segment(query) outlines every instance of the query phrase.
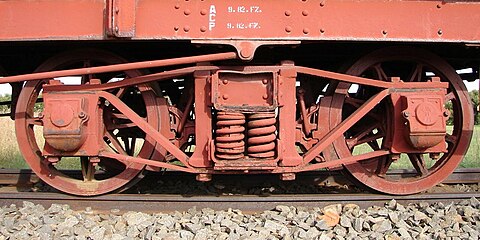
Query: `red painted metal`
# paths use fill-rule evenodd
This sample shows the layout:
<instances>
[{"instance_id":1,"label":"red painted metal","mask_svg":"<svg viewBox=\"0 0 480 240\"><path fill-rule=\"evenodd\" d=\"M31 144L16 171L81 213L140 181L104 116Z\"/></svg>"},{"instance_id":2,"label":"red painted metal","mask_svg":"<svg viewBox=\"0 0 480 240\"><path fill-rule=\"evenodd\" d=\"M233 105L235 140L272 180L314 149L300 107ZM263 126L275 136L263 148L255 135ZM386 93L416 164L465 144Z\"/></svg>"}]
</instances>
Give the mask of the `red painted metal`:
<instances>
[{"instance_id":1,"label":"red painted metal","mask_svg":"<svg viewBox=\"0 0 480 240\"><path fill-rule=\"evenodd\" d=\"M217 71L212 77L211 83L212 85L212 102L215 109L225 111L239 111L246 112L267 111L271 111L277 108L277 79L274 72L266 73L261 72L257 73L253 72L253 73L246 74L242 72L222 71ZM245 98L245 93L238 89L248 89L248 98Z\"/></svg>"},{"instance_id":2,"label":"red painted metal","mask_svg":"<svg viewBox=\"0 0 480 240\"><path fill-rule=\"evenodd\" d=\"M124 103L114 95L103 91L98 91L98 96L107 100L137 126L150 136L163 147L174 156L187 167L190 168L190 166L188 163L188 156L179 149L173 144L164 136L153 127Z\"/></svg>"},{"instance_id":3,"label":"red painted metal","mask_svg":"<svg viewBox=\"0 0 480 240\"><path fill-rule=\"evenodd\" d=\"M0 41L23 40L52 40L56 39L83 40L98 40L106 38L104 33L106 20L105 11L105 1L99 0L66 1L56 0L37 1L22 0L18 1L0 1L0 34Z\"/></svg>"},{"instance_id":4,"label":"red painted metal","mask_svg":"<svg viewBox=\"0 0 480 240\"><path fill-rule=\"evenodd\" d=\"M278 5L256 0L240 1L191 1L179 2L175 0L103 0L73 1L45 0L39 1L20 0L0 2L0 30L0 41L49 40L105 40L118 39L141 40L147 39L156 40L185 40L203 44L221 44L235 46L240 59L251 60L257 48L263 45L275 45L298 44L302 41L317 41L321 40L336 41L384 41L407 42L438 42L479 43L479 28L480 17L476 13L480 11L480 3L473 1L454 1L448 2L437 0L430 1L424 0L404 1L400 0L360 1L329 1L319 0L305 1L287 0Z\"/></svg>"},{"instance_id":5,"label":"red painted metal","mask_svg":"<svg viewBox=\"0 0 480 240\"><path fill-rule=\"evenodd\" d=\"M215 133L216 131L215 144L215 155L218 159L229 160L235 160L240 159L244 157L245 147L245 137L244 133L245 129L244 125L246 121L245 120L245 115L241 113L235 112L218 112L217 115L216 126Z\"/></svg>"},{"instance_id":6,"label":"red painted metal","mask_svg":"<svg viewBox=\"0 0 480 240\"><path fill-rule=\"evenodd\" d=\"M248 141L247 139L248 146L247 151L249 157L262 159L275 157L276 144L275 144L277 137L275 133L277 129L276 128L276 124L277 120L274 112L269 112L265 113L256 113L248 115L247 132Z\"/></svg>"},{"instance_id":7,"label":"red painted metal","mask_svg":"<svg viewBox=\"0 0 480 240\"><path fill-rule=\"evenodd\" d=\"M449 83L434 81L426 83L419 80L408 82L379 80L295 66L290 62L285 62L278 66L232 67L198 66L130 78L117 82L74 86L64 86L53 84L44 86L46 103L69 98L94 100L87 98L90 94L105 100L120 113L111 114L132 121L124 126L139 127L152 141L157 143L164 155L168 152L181 162L185 167L178 167L164 161L163 157L158 161L148 160L149 156L129 156L128 149L113 154L103 150L97 150L99 145L89 147L82 146L83 142L75 145L75 150L83 151L85 156L97 155L101 157L116 158L131 164L147 164L154 168L164 167L207 175L219 171L269 171L273 173L282 173L285 179L292 179L295 172L342 165L351 166L369 159L394 159L395 155L384 156L391 151L383 150L352 157L347 156L339 160L332 160L332 151L328 145L342 140L344 135L356 124L366 116L379 116L372 115L372 110L382 105L386 96L392 93L392 99L408 100L419 92L423 92L428 99L446 97L444 90ZM195 127L195 150L190 158L181 150L175 135L168 131L176 129L181 136L187 120L178 117L178 125L170 126L166 121L162 123L162 130L158 130L134 111L120 99L122 90L116 96L105 91L167 79L194 73L195 125L202 128ZM313 136L317 141L305 145L308 149L301 157L296 150L296 92L295 88L297 72L347 83L355 83L380 89L377 94L356 102L348 98L344 101L355 105L358 109L342 122L326 130L320 119L317 123L302 124L310 127L304 134ZM332 106L344 102L334 99L338 96L345 96L344 88L338 87L333 98L325 96L317 107L307 111L304 100L300 97L299 103L304 121L308 119L317 111L323 115L329 112L335 113L340 107L328 107L327 103L332 102ZM363 142L375 141L378 137L369 133L378 125L374 125L365 131L348 139L348 146L353 147ZM59 125L49 126L49 121L53 123L57 117L65 123L67 114L56 115L54 108L47 107L45 111L46 131L58 130ZM440 130L445 137L443 107L438 107L435 111L442 116L442 121L433 127L427 127L423 133L428 134ZM238 89L253 89L251 99L242 105L243 92L230 89L227 84L231 84ZM427 120L417 113L409 131L410 136L419 132L417 125ZM412 105L404 104L393 108L398 112L419 107L422 103ZM411 155L411 160L417 163L417 168L424 173L423 160L417 155ZM156 100L147 105L155 109L166 108L167 103ZM95 71L110 69L120 70L129 69L130 65L112 65ZM55 156L75 155L71 149L69 154L52 154L48 146L45 150L45 156ZM190 97L182 115L188 115L194 98ZM74 73L89 73L89 68L68 70ZM412 153L419 146L409 146L407 150L402 148L402 152ZM435 153L443 152L444 148L440 149L434 146L430 151L419 151ZM163 64L178 63L180 59L164 60ZM109 137L116 149L123 148L113 138ZM68 136L66 131L57 131L60 138ZM89 116L95 114L96 109L90 109L85 113ZM66 73L57 71L48 73L53 76ZM66 102L70 107L83 101L78 99L75 103ZM90 157L91 164L98 162L97 157ZM79 115L81 111L78 107L71 115ZM68 189L75 194L85 194L81 191ZM29 80L39 76L31 75L22 79ZM72 124L72 129L78 129L81 124ZM390 141L389 135L381 135L386 141ZM56 162L57 158L50 158L48 162ZM52 149L65 150L57 145ZM394 140L391 146L400 146ZM333 121L339 117L333 114ZM96 138L101 140L103 136L99 135ZM443 106L443 100L437 103ZM114 129L107 125L105 129Z\"/></svg>"},{"instance_id":8,"label":"red painted metal","mask_svg":"<svg viewBox=\"0 0 480 240\"><path fill-rule=\"evenodd\" d=\"M446 152L447 145L445 141L446 131L446 121L449 115L448 110L444 108L444 101L446 93L446 89L442 90L431 90L425 89L420 96L417 92L396 92L391 95L392 103L394 109L393 126L394 129L391 149L393 153L437 153Z\"/></svg>"},{"instance_id":9,"label":"red painted metal","mask_svg":"<svg viewBox=\"0 0 480 240\"><path fill-rule=\"evenodd\" d=\"M163 1L151 0L111 0L65 1L51 0L35 1L21 0L19 1L1 1L0 6L0 29L4 29L0 35L0 40L95 39L105 39L107 35L137 39L181 39L194 40L221 39L229 41L233 39L292 40L345 40L459 42L478 42L480 16L476 13L480 12L480 4L472 1L389 1L385 0L377 1L300 1L288 0L278 4L258 0L240 1L183 1L167 0ZM44 26L56 26L54 29Z\"/></svg>"},{"instance_id":10,"label":"red painted metal","mask_svg":"<svg viewBox=\"0 0 480 240\"><path fill-rule=\"evenodd\" d=\"M109 32L114 34L112 36L123 38L131 38L135 36L135 29L136 21L135 23L136 15L136 10L137 0L108 0L108 6L111 6L111 9L108 9L111 18L107 19L109 22L108 26L110 27Z\"/></svg>"},{"instance_id":11,"label":"red painted metal","mask_svg":"<svg viewBox=\"0 0 480 240\"><path fill-rule=\"evenodd\" d=\"M464 155L471 137L472 115L469 98L461 79L447 63L432 54L409 48L386 48L363 57L344 73L322 70L324 61L313 61L300 51L292 55L294 60L317 68L296 66L290 60L278 64L254 58L258 47L281 45L279 54L288 53L287 46L340 40L354 42L414 42L476 44L480 43L480 1L392 0L366 1L285 0L278 4L255 0L236 1L120 0L37 0L0 1L0 39L7 46L14 41L60 40L108 40L108 48L119 49L123 44L138 43L142 40L152 40L135 54L127 48L121 52L138 58L150 46L160 47L196 44L229 45L236 49L232 52L131 63L112 54L101 51L75 51L57 56L41 65L35 73L3 77L0 82L13 84L15 89L11 106L14 110L18 99L16 128L21 150L31 167L45 182L65 192L81 195L94 195L109 192L137 182L147 164L150 171L168 168L197 174L197 180L208 181L213 173L280 173L283 180L294 180L295 172L344 166L351 175L373 189L392 194L407 194L421 191L444 179L456 166ZM395 161L409 160L418 175L400 181L386 178L386 172ZM56 166L65 157L79 157L82 180L63 174ZM195 50L187 48L167 50L166 56L183 56L198 52L212 51L212 47ZM97 164L116 176L101 180L94 179ZM78 85L63 85L52 79L66 76L80 78ZM18 70L24 73L39 59L39 54ZM361 145L371 147L368 153L353 155L355 149ZM453 132L447 132L446 121L450 113L453 118ZM35 131L43 133L46 144L39 144ZM148 69L159 72L141 76L138 69ZM42 116L35 109L36 101L44 107ZM453 104L453 113L446 112L444 104ZM92 45L103 47L103 41L87 41ZM233 66L215 66L214 61L220 61ZM38 43L20 43L17 47L34 46ZM280 61L291 57L274 56ZM174 165L173 160L179 160L182 166ZM16 97L24 83L23 93ZM67 41L63 47L72 48Z\"/></svg>"},{"instance_id":12,"label":"red painted metal","mask_svg":"<svg viewBox=\"0 0 480 240\"><path fill-rule=\"evenodd\" d=\"M365 103L346 119L340 123L328 133L325 137L321 139L319 143L314 146L306 153L305 152L304 158L307 162L312 160L318 155L329 145L341 136L352 126L356 123L385 98L389 94L390 90L386 89L387 90L383 90L371 98L366 101Z\"/></svg>"},{"instance_id":13,"label":"red painted metal","mask_svg":"<svg viewBox=\"0 0 480 240\"><path fill-rule=\"evenodd\" d=\"M43 134L46 143L44 149L43 156L97 156L103 142L102 136L104 131L103 127L97 123L102 122L102 111L98 107L98 98L95 94L88 92L79 92L71 94L66 94L62 92L43 92L44 106L43 114L40 118L43 124ZM50 85L55 81L50 81Z\"/></svg>"},{"instance_id":14,"label":"red painted metal","mask_svg":"<svg viewBox=\"0 0 480 240\"><path fill-rule=\"evenodd\" d=\"M398 195L415 193L426 190L445 179L456 167L462 159L466 151L473 132L473 115L468 94L462 81L453 68L437 56L419 49L406 47L394 47L382 49L367 55L360 59L345 72L351 75L364 75L368 73L384 73L381 63L400 62L406 64L415 70L408 81L424 81L425 71L431 71L443 81L449 84L445 98L445 103L451 102L454 107L453 112L454 124L452 133L447 133L444 140L447 144L447 153L432 156L432 166L426 166L426 155L418 153L409 153L406 157L418 175L399 180L386 177L385 173L394 161L403 161L395 154L349 165L345 165L346 170L360 183L378 191ZM335 94L330 109L330 119L331 127L335 126L342 120L342 108L345 112L349 97L346 98L349 84L339 84L335 90ZM373 115L369 116L380 124L377 128L384 133L373 138L371 142L383 139L385 146L390 145L389 140L392 129L391 116L391 107L385 102L385 108L380 116ZM333 143L339 158L344 159L351 156L353 149L348 147L345 139L340 138ZM390 80L382 77L387 75L381 74L377 76L371 76L386 81ZM386 130L382 130L381 125L386 126Z\"/></svg>"},{"instance_id":15,"label":"red painted metal","mask_svg":"<svg viewBox=\"0 0 480 240\"><path fill-rule=\"evenodd\" d=\"M420 41L478 41L478 27L475 23L480 21L478 14L479 7L478 3L467 2L421 1L326 1L322 0L310 1L303 1L287 0L275 5L267 1L250 0L246 1L192 1L178 2L173 0L167 1L144 0L138 2L137 8L136 31L136 38L147 39L156 38L160 36L175 39L245 39L254 38L258 39L287 40L331 40ZM163 16L168 13L170 18L163 18L158 16Z\"/></svg>"},{"instance_id":16,"label":"red painted metal","mask_svg":"<svg viewBox=\"0 0 480 240\"><path fill-rule=\"evenodd\" d=\"M216 61L232 59L236 59L236 54L232 52L227 53L222 53L198 56L170 59L161 60L130 63L121 63L113 64L108 66L90 67L81 68L77 69L43 72L5 77L0 80L0 84L5 83L28 81L42 79L52 79L56 77L61 77L81 75L85 75L108 72L126 71L129 70L170 66L174 65L189 64L200 62Z\"/></svg>"},{"instance_id":17,"label":"red painted metal","mask_svg":"<svg viewBox=\"0 0 480 240\"><path fill-rule=\"evenodd\" d=\"M42 105L44 104L39 95L47 81L41 80L27 82L20 95L17 107L15 126L20 149L30 167L43 181L59 190L76 195L96 195L114 191L120 191L137 182L141 177L145 165L121 160L108 160L94 156L88 157L78 157L71 160L80 163L81 171L76 171L64 172L54 164L61 160L64 155L57 152L57 157L41 155L44 148L37 133L43 133L43 121L35 110L36 103ZM124 62L122 58L104 51L83 50L70 52L56 56L48 60L38 67L37 71L48 71L61 69L67 67L71 64L76 66L80 65L87 66L92 62L103 64L114 64ZM135 139L131 139L130 150L125 142L123 146L119 141L120 133L125 136L135 136L125 128L120 129L114 124L115 116L121 117L104 107L103 121L99 121L100 117L96 116L97 122L90 118L88 124L95 125L101 129L104 124L106 130L102 139L108 139L108 145L104 142L98 145L98 140L93 139L93 143L85 143L85 147L92 147L96 150L100 147L109 147L125 155L133 155ZM145 85L139 85L131 91L141 93L139 96L145 104L146 118L153 127L158 128L158 114L154 104L155 97L151 88ZM137 156L145 158L152 154L155 144L146 136ZM95 179L96 165L100 165L108 172L112 172L113 176L105 179ZM63 94L65 100L78 93L63 92L59 94L52 93L54 98L59 98ZM134 77L140 74L136 71L130 70L121 73L127 77ZM120 88L117 92L118 97L123 98L128 90ZM89 75L81 75L82 82L90 82ZM93 106L100 107L95 103L90 105L89 111L94 112ZM48 101L48 91L43 91ZM81 94L82 98L93 94L90 93L86 95ZM78 175L84 177L79 179ZM136 106L137 111L140 106Z\"/></svg>"}]
</instances>

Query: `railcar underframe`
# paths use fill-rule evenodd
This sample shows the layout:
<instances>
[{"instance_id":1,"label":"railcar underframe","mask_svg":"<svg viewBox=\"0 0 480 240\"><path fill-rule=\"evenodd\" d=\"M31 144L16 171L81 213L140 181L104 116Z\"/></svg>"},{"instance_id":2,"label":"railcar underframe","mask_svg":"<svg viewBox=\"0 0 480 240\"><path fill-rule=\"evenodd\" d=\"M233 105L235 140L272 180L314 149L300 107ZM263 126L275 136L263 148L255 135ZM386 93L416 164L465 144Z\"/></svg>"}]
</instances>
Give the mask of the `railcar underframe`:
<instances>
[{"instance_id":1,"label":"railcar underframe","mask_svg":"<svg viewBox=\"0 0 480 240\"><path fill-rule=\"evenodd\" d=\"M0 83L10 83L13 87L11 107L20 149L29 165L43 181L64 192L79 195L96 195L124 189L141 179L145 169L155 171L170 169L194 173L199 181L210 181L213 174L277 174L284 180L293 180L297 172L340 168L362 184L375 190L391 194L410 194L425 190L445 179L461 161L468 147L473 131L472 105L462 79L476 80L480 64L480 3L469 1L334 1L319 0L286 1L276 4L266 1L206 1L104 0L70 1L45 0L41 1L0 1L0 46L4 71ZM393 163L406 161L417 174L403 179L393 179L386 176ZM65 171L60 167L65 159L76 159L79 164L78 171ZM455 70L469 68L472 72L460 77ZM64 84L66 78L74 79L75 84ZM148 60L152 56L160 60Z\"/></svg>"}]
</instances>

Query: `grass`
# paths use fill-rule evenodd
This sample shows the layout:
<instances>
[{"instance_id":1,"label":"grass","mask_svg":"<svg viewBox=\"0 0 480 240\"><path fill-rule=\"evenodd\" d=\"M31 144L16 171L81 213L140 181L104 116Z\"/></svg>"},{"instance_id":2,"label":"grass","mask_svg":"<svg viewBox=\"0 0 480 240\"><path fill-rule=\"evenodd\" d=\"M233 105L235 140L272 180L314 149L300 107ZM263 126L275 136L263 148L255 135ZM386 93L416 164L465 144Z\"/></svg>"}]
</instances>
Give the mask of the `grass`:
<instances>
[{"instance_id":1,"label":"grass","mask_svg":"<svg viewBox=\"0 0 480 240\"><path fill-rule=\"evenodd\" d=\"M29 168L25 162L18 148L17 140L15 134L15 129L14 122L8 118L0 118L0 130L1 134L0 143L0 168L23 169ZM480 168L480 126L475 126L472 141L469 149L464 159L460 165L463 168ZM57 166L57 168L68 169L79 169L79 162L77 158L65 158ZM395 163L395 168L409 168L410 164L406 162L408 161L403 155L401 160ZM41 132L37 132L36 135L41 137Z\"/></svg>"}]
</instances>

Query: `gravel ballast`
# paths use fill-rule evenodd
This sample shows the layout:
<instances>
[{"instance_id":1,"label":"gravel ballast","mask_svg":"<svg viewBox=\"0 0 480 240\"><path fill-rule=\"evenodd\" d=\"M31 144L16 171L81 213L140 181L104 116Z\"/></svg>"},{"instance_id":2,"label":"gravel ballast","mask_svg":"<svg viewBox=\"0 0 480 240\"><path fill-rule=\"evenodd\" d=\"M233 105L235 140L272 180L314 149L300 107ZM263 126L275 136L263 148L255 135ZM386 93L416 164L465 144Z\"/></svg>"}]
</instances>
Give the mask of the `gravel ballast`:
<instances>
[{"instance_id":1,"label":"gravel ballast","mask_svg":"<svg viewBox=\"0 0 480 240\"><path fill-rule=\"evenodd\" d=\"M83 211L72 211L68 205L53 204L48 208L25 201L22 206L5 206L0 209L0 239L164 239L453 239L479 239L480 225L480 201L474 197L456 204L433 203L435 204L421 203L402 205L393 200L380 207L361 208L354 204L336 204L321 208L310 209L288 206L278 206L272 210L254 214L246 214L238 210L230 209L223 211L215 211L211 209L191 209L185 212L147 214L139 212L130 212L122 213L115 209L107 213L97 213L89 207Z\"/></svg>"}]
</instances>

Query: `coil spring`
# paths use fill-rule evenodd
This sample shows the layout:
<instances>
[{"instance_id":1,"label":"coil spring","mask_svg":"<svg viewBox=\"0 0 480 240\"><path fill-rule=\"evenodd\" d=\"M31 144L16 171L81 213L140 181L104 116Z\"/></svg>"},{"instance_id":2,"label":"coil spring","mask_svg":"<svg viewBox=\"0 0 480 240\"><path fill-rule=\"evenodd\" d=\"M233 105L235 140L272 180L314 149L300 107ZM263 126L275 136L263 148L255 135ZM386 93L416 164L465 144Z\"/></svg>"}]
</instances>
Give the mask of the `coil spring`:
<instances>
[{"instance_id":1,"label":"coil spring","mask_svg":"<svg viewBox=\"0 0 480 240\"><path fill-rule=\"evenodd\" d=\"M219 159L226 160L236 160L244 157L245 147L245 137L244 133L245 129L244 125L246 121L245 120L245 115L241 113L227 112L218 112L216 126L217 125L215 142L216 150L215 156Z\"/></svg>"},{"instance_id":2,"label":"coil spring","mask_svg":"<svg viewBox=\"0 0 480 240\"><path fill-rule=\"evenodd\" d=\"M276 120L274 111L269 113L258 113L252 114L248 116L247 130L248 140L247 139L248 146L247 151L249 157L258 158L273 158L275 155L275 143L276 137L275 133L276 129Z\"/></svg>"}]
</instances>

